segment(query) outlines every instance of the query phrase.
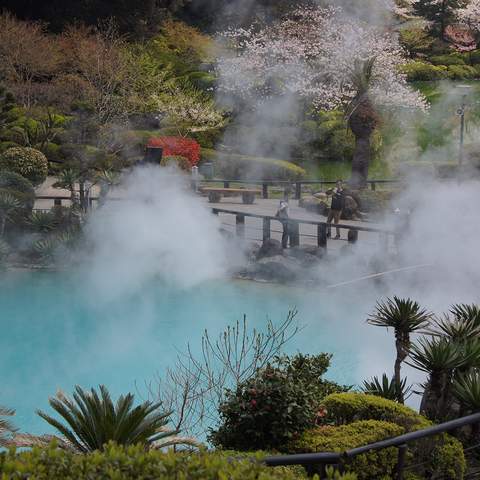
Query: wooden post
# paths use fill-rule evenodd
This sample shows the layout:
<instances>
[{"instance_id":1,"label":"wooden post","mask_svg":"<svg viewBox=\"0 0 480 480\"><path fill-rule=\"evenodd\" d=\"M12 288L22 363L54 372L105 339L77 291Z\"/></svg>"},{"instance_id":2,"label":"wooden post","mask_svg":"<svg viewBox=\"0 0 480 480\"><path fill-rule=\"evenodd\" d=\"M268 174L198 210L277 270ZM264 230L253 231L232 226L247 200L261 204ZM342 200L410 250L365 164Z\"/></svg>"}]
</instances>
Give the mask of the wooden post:
<instances>
[{"instance_id":1,"label":"wooden post","mask_svg":"<svg viewBox=\"0 0 480 480\"><path fill-rule=\"evenodd\" d=\"M268 218L263 218L263 242L270 239L271 237L271 220Z\"/></svg>"},{"instance_id":2,"label":"wooden post","mask_svg":"<svg viewBox=\"0 0 480 480\"><path fill-rule=\"evenodd\" d=\"M262 193L263 199L268 199L268 184L264 183L262 185Z\"/></svg>"},{"instance_id":3,"label":"wooden post","mask_svg":"<svg viewBox=\"0 0 480 480\"><path fill-rule=\"evenodd\" d=\"M302 185L301 182L296 182L295 197L296 200L300 200L301 198Z\"/></svg>"},{"instance_id":4,"label":"wooden post","mask_svg":"<svg viewBox=\"0 0 480 480\"><path fill-rule=\"evenodd\" d=\"M395 479L398 480L403 480L403 475L408 447L409 446L405 444L398 446L398 459L396 468L396 472Z\"/></svg>"},{"instance_id":5,"label":"wooden post","mask_svg":"<svg viewBox=\"0 0 480 480\"><path fill-rule=\"evenodd\" d=\"M218 216L219 214L219 213L218 209L213 208L212 211L213 214Z\"/></svg>"},{"instance_id":6,"label":"wooden post","mask_svg":"<svg viewBox=\"0 0 480 480\"><path fill-rule=\"evenodd\" d=\"M371 182L371 190L374 191L376 190L376 182Z\"/></svg>"},{"instance_id":7,"label":"wooden post","mask_svg":"<svg viewBox=\"0 0 480 480\"><path fill-rule=\"evenodd\" d=\"M290 246L292 247L299 246L300 242L299 227L299 223L295 221L289 221L288 225L290 240Z\"/></svg>"},{"instance_id":8,"label":"wooden post","mask_svg":"<svg viewBox=\"0 0 480 480\"><path fill-rule=\"evenodd\" d=\"M236 232L237 236L241 237L245 237L245 216L243 215L237 214L236 217Z\"/></svg>"},{"instance_id":9,"label":"wooden post","mask_svg":"<svg viewBox=\"0 0 480 480\"><path fill-rule=\"evenodd\" d=\"M327 247L327 225L324 223L322 223L318 225L317 230L317 242L318 246L326 249Z\"/></svg>"},{"instance_id":10,"label":"wooden post","mask_svg":"<svg viewBox=\"0 0 480 480\"><path fill-rule=\"evenodd\" d=\"M230 182L226 181L224 181L224 188L230 188Z\"/></svg>"}]
</instances>

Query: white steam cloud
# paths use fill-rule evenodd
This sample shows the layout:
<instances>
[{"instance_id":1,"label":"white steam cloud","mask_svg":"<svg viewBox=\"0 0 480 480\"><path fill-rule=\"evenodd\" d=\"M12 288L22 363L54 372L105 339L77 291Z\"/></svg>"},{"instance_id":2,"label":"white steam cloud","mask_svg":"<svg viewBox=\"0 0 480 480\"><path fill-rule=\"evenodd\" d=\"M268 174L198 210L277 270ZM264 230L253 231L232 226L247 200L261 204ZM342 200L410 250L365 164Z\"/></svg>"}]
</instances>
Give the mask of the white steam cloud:
<instances>
[{"instance_id":1,"label":"white steam cloud","mask_svg":"<svg viewBox=\"0 0 480 480\"><path fill-rule=\"evenodd\" d=\"M107 301L140 291L149 282L156 279L180 289L190 288L202 282L221 277L226 274L226 245L219 228L219 223L199 197L194 195L189 186L176 171L155 167L142 167L135 170L125 178L123 185L111 191L108 201L94 213L87 227L87 244L92 246L85 261L87 279L93 290Z\"/></svg>"}]
</instances>

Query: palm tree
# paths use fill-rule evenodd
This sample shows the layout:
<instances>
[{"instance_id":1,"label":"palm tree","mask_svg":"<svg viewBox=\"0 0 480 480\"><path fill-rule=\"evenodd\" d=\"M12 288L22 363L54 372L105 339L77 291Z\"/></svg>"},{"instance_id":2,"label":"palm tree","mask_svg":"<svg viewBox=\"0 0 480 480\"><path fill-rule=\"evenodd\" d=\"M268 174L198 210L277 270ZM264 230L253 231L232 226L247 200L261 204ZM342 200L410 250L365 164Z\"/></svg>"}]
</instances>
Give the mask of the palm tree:
<instances>
[{"instance_id":1,"label":"palm tree","mask_svg":"<svg viewBox=\"0 0 480 480\"><path fill-rule=\"evenodd\" d=\"M4 235L5 230L6 222L11 216L14 211L21 207L21 203L15 196L10 193L0 191L0 238Z\"/></svg>"},{"instance_id":2,"label":"palm tree","mask_svg":"<svg viewBox=\"0 0 480 480\"><path fill-rule=\"evenodd\" d=\"M47 233L55 229L58 223L58 222L54 215L50 212L38 211L34 211L26 221L27 225L28 225L34 230L41 233Z\"/></svg>"},{"instance_id":3,"label":"palm tree","mask_svg":"<svg viewBox=\"0 0 480 480\"><path fill-rule=\"evenodd\" d=\"M70 194L71 202L72 207L77 205L76 185L79 181L80 175L78 171L72 168L68 168L61 171L57 178L57 181L53 185L54 188L60 188L64 189L69 190Z\"/></svg>"},{"instance_id":4,"label":"palm tree","mask_svg":"<svg viewBox=\"0 0 480 480\"><path fill-rule=\"evenodd\" d=\"M374 313L366 321L372 325L389 328L393 328L395 332L396 358L394 368L394 376L397 392L399 392L399 402L404 403L404 397L402 393L401 367L402 362L407 358L411 346L410 335L414 332L426 328L429 324L432 314L426 310L421 308L418 303L409 299L401 299L395 296L393 299L387 299L386 302L378 302Z\"/></svg>"},{"instance_id":5,"label":"palm tree","mask_svg":"<svg viewBox=\"0 0 480 480\"><path fill-rule=\"evenodd\" d=\"M162 446L170 443L168 439L179 432L165 431L165 426L171 413L158 410L162 404L147 401L134 407L134 396L130 393L124 396L120 396L114 405L106 387L101 385L98 392L93 388L88 392L76 385L72 400L60 392L49 400L50 406L61 416L66 423L60 421L39 410L36 412L52 426L61 433L74 450L84 453L103 449L108 442L112 441L122 445L140 444L154 445L160 441L166 439Z\"/></svg>"},{"instance_id":6,"label":"palm tree","mask_svg":"<svg viewBox=\"0 0 480 480\"><path fill-rule=\"evenodd\" d=\"M0 447L7 447L9 444L10 437L16 430L12 423L8 420L1 417L7 417L15 415L15 411L4 407L0 406Z\"/></svg>"},{"instance_id":7,"label":"palm tree","mask_svg":"<svg viewBox=\"0 0 480 480\"><path fill-rule=\"evenodd\" d=\"M381 380L375 376L370 380L364 380L362 389L365 393L382 397L390 400L399 402L404 399L408 398L411 388L406 386L407 382L406 378L401 381L401 389L397 390L397 385L394 378L389 378L385 372L382 376Z\"/></svg>"},{"instance_id":8,"label":"palm tree","mask_svg":"<svg viewBox=\"0 0 480 480\"><path fill-rule=\"evenodd\" d=\"M450 399L450 394L452 381L455 369L462 367L469 359L464 357L464 354L457 344L444 337L438 338L434 337L431 339L423 338L419 340L418 345L412 345L410 352L411 362L407 363L415 368L428 374L429 378L424 388L424 392L420 408L420 412L433 420L444 419Z\"/></svg>"},{"instance_id":9,"label":"palm tree","mask_svg":"<svg viewBox=\"0 0 480 480\"><path fill-rule=\"evenodd\" d=\"M480 307L474 305L456 304L451 307L450 311L450 315L446 315L442 318L436 319L434 327L429 331L434 335L443 336L457 342L464 342L471 339L476 339L480 334Z\"/></svg>"},{"instance_id":10,"label":"palm tree","mask_svg":"<svg viewBox=\"0 0 480 480\"><path fill-rule=\"evenodd\" d=\"M454 381L452 391L454 397L460 404L460 414L471 413L475 413L480 411L480 374L478 370L461 376ZM476 424L472 426L472 438L477 439L480 432L480 424Z\"/></svg>"},{"instance_id":11,"label":"palm tree","mask_svg":"<svg viewBox=\"0 0 480 480\"><path fill-rule=\"evenodd\" d=\"M368 178L368 172L371 155L371 139L372 135L379 123L379 118L375 109L370 99L369 92L371 81L373 77L373 69L376 58L371 58L367 60L356 60L351 75L351 82L356 92L355 96L350 103L347 109L347 114L348 124L355 138L355 146L352 163L352 177L350 183L353 188L362 188L366 186L366 182Z\"/></svg>"}]
</instances>

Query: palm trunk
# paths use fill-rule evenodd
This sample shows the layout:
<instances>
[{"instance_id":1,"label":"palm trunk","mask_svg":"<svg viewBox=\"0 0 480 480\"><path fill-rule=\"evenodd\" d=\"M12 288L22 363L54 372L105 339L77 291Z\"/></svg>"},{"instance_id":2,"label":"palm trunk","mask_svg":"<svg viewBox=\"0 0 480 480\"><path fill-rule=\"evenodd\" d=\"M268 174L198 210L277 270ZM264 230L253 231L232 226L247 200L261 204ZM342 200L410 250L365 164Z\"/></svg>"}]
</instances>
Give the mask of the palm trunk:
<instances>
[{"instance_id":1,"label":"palm trunk","mask_svg":"<svg viewBox=\"0 0 480 480\"><path fill-rule=\"evenodd\" d=\"M352 188L365 188L367 185L369 165L371 157L371 132L367 133L366 132L362 135L356 135L355 140L355 146L352 164L352 176L350 182Z\"/></svg>"},{"instance_id":2,"label":"palm trunk","mask_svg":"<svg viewBox=\"0 0 480 480\"><path fill-rule=\"evenodd\" d=\"M1 215L0 218L0 237L3 237L5 230L6 221L6 217L5 215Z\"/></svg>"},{"instance_id":3,"label":"palm trunk","mask_svg":"<svg viewBox=\"0 0 480 480\"><path fill-rule=\"evenodd\" d=\"M396 351L397 353L394 368L394 379L398 395L398 402L402 404L404 403L404 398L402 389L401 372L401 365L407 356L408 347L409 343L409 338L404 338L404 339L396 337Z\"/></svg>"}]
</instances>

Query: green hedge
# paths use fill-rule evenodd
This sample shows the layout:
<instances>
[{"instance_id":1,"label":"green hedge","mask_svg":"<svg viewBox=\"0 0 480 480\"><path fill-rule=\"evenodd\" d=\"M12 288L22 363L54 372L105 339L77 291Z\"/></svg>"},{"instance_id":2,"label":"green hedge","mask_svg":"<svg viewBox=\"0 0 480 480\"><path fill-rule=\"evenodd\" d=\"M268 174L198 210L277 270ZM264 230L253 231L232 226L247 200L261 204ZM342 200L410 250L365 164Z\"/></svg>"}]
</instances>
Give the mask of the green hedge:
<instances>
[{"instance_id":1,"label":"green hedge","mask_svg":"<svg viewBox=\"0 0 480 480\"><path fill-rule=\"evenodd\" d=\"M292 444L292 451L305 453L326 452L337 452L342 453L348 450L403 434L405 430L396 424L373 420L355 422L348 425L319 427L305 432L297 441ZM389 448L379 451L371 452L357 456L346 466L346 470L355 472L359 480L377 478L392 478L398 455L396 448Z\"/></svg>"},{"instance_id":2,"label":"green hedge","mask_svg":"<svg viewBox=\"0 0 480 480\"><path fill-rule=\"evenodd\" d=\"M467 65L449 65L448 68L448 78L455 80L464 80L473 79L479 76L479 73L475 67Z\"/></svg>"},{"instance_id":3,"label":"green hedge","mask_svg":"<svg viewBox=\"0 0 480 480\"><path fill-rule=\"evenodd\" d=\"M447 67L443 65L441 66L436 66L425 62L417 61L413 61L401 67L401 71L407 75L408 81L432 81L446 79L449 75Z\"/></svg>"},{"instance_id":4,"label":"green hedge","mask_svg":"<svg viewBox=\"0 0 480 480\"><path fill-rule=\"evenodd\" d=\"M246 459L236 458L220 453L164 453L156 451L147 451L142 447L121 447L110 445L102 452L96 452L86 455L73 454L56 448L52 446L45 450L35 448L31 451L18 453L12 451L0 455L0 478L12 480L25 480L30 478L37 480L56 480L64 479L87 480L99 479L106 480L136 480L140 479L181 480L295 480L303 477L298 472L285 468L277 469L269 468L252 458Z\"/></svg>"},{"instance_id":5,"label":"green hedge","mask_svg":"<svg viewBox=\"0 0 480 480\"><path fill-rule=\"evenodd\" d=\"M338 425L349 423L360 420L375 420L391 422L401 426L407 431L411 431L430 426L432 423L410 408L395 402L377 396L353 392L328 395L322 402L327 411L328 419Z\"/></svg>"},{"instance_id":6,"label":"green hedge","mask_svg":"<svg viewBox=\"0 0 480 480\"><path fill-rule=\"evenodd\" d=\"M465 60L458 55L454 54L449 54L451 55L439 55L430 57L429 60L433 65L439 66L443 65L447 66L454 65L464 65L466 64Z\"/></svg>"},{"instance_id":7,"label":"green hedge","mask_svg":"<svg viewBox=\"0 0 480 480\"><path fill-rule=\"evenodd\" d=\"M306 171L293 163L283 160L269 158L257 157L221 152L208 149L202 149L202 161L214 163L216 176L231 179L239 179L249 177L256 180L297 180L302 178L306 175Z\"/></svg>"},{"instance_id":8,"label":"green hedge","mask_svg":"<svg viewBox=\"0 0 480 480\"><path fill-rule=\"evenodd\" d=\"M327 412L326 421L333 421L336 425L351 424L367 420L384 421L398 425L407 432L427 428L433 424L428 420L410 408L387 399L362 393L349 392L329 395L324 399L323 404ZM416 463L423 463L421 474L428 478L442 478L454 480L462 480L466 466L462 443L446 434L442 434L435 437L416 442L411 445L411 453Z\"/></svg>"}]
</instances>

